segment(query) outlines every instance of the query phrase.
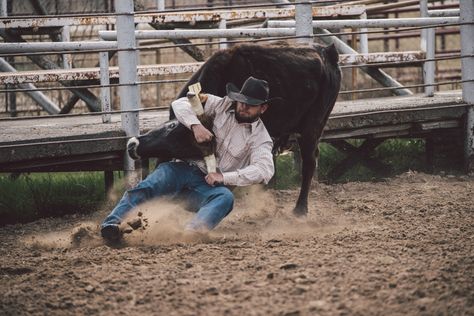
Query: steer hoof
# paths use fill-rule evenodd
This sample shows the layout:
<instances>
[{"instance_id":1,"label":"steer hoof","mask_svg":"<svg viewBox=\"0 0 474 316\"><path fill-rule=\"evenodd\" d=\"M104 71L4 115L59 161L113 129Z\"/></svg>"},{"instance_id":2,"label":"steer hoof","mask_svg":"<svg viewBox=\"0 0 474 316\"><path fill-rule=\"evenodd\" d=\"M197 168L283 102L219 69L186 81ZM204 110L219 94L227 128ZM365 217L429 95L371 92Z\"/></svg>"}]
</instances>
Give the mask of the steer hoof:
<instances>
[{"instance_id":1,"label":"steer hoof","mask_svg":"<svg viewBox=\"0 0 474 316\"><path fill-rule=\"evenodd\" d=\"M127 150L128 154L132 159L136 160L140 159L140 157L137 152L138 144L139 146L139 140L135 137L133 137L129 139L127 143Z\"/></svg>"},{"instance_id":2,"label":"steer hoof","mask_svg":"<svg viewBox=\"0 0 474 316\"><path fill-rule=\"evenodd\" d=\"M306 217L308 213L308 211L307 207L300 207L296 206L293 210L293 214L298 217Z\"/></svg>"}]
</instances>

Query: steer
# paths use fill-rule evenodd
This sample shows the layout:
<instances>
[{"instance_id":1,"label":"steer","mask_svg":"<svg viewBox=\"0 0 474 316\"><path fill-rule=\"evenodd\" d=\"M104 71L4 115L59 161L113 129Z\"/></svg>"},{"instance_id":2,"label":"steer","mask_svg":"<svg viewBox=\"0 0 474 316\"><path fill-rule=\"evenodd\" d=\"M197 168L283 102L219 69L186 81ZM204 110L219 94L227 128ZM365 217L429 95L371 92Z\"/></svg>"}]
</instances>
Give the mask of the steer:
<instances>
[{"instance_id":1,"label":"steer","mask_svg":"<svg viewBox=\"0 0 474 316\"><path fill-rule=\"evenodd\" d=\"M208 172L216 172L216 163L214 154L216 142L214 138L211 142L197 143L193 133L176 119L173 119L169 121L141 136L130 138L127 144L127 150L130 157L136 160L142 158L157 157L161 162L175 158L182 159L190 158L199 159L204 158ZM198 118L201 122L208 130L212 131L214 117L204 114L202 103L207 100L207 96L199 94L201 88L198 83L189 87L193 92L188 92L187 96Z\"/></svg>"},{"instance_id":2,"label":"steer","mask_svg":"<svg viewBox=\"0 0 474 316\"><path fill-rule=\"evenodd\" d=\"M325 47L315 44L311 46L291 46L283 41L274 44L264 45L244 44L220 51L211 56L191 78L180 93L179 98L187 95L189 86L200 82L203 92L221 96L226 94L226 83L231 82L240 87L249 75L266 80L270 88L270 98L275 98L281 102L273 102L262 118L267 129L274 140L274 153L285 147L290 135L297 134L302 160L302 180L300 193L293 213L299 216L308 214L308 195L316 164L316 159L319 155L318 144L329 115L334 105L340 89L341 74L338 64L338 53L333 45ZM145 136L140 137L140 144L131 142L129 149L130 153L138 152L142 157L156 156L163 159L178 158L194 158L203 154L189 141L189 130L177 122L171 108L169 122Z\"/></svg>"},{"instance_id":3,"label":"steer","mask_svg":"<svg viewBox=\"0 0 474 316\"><path fill-rule=\"evenodd\" d=\"M224 96L226 92L225 86L228 81L240 86L250 75L268 81L270 90L270 98L281 98L283 102L274 102L262 116L264 124L274 140L274 153L285 146L291 134L298 135L298 140L302 161L302 180L300 193L294 211L297 216L306 215L308 211L308 195L319 152L318 145L325 125L336 101L340 89L341 73L338 64L338 54L333 44L327 47L315 44L308 46L292 46L284 42L279 42L275 44L265 45L245 44L235 46L229 49L219 51L209 58L191 78L180 93L179 97L186 95L188 86L197 82L201 83L203 91L220 96ZM170 118L174 119L174 114L171 109Z\"/></svg>"}]
</instances>

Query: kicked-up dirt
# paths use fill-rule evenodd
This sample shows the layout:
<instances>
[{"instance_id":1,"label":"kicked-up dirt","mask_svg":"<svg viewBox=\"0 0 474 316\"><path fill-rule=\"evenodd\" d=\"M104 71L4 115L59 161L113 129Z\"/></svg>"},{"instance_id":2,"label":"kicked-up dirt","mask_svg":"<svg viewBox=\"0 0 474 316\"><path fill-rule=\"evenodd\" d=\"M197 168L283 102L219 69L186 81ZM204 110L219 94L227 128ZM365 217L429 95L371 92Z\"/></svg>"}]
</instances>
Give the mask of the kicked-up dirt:
<instances>
[{"instance_id":1,"label":"kicked-up dirt","mask_svg":"<svg viewBox=\"0 0 474 316\"><path fill-rule=\"evenodd\" d=\"M182 225L191 217L178 206L162 201L152 202L138 209L123 227L126 232L123 245L109 248L98 236L98 224L108 211L85 217L80 216L42 220L28 224L0 227L0 315L44 314L49 315L75 315L79 314L124 315L474 315L474 177L434 176L410 172L394 178L374 183L352 183L333 185L319 185L310 194L310 215L305 219L295 219L290 213L297 195L297 190L277 191L253 187L238 192L234 211L213 231L207 235L191 236L182 233Z\"/></svg>"}]
</instances>

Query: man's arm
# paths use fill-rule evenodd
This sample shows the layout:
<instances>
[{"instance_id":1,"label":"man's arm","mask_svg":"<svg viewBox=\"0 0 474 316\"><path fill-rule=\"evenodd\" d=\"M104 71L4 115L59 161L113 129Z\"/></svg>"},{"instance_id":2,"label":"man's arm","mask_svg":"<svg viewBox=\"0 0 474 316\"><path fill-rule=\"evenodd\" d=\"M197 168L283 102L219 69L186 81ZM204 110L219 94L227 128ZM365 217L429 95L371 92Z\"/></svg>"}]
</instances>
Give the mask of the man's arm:
<instances>
[{"instance_id":1,"label":"man's arm","mask_svg":"<svg viewBox=\"0 0 474 316\"><path fill-rule=\"evenodd\" d=\"M172 102L172 107L178 121L184 125L188 128L193 131L195 138L198 143L206 142L212 140L213 134L208 129L203 126L192 109L187 97L183 97ZM206 103L204 110L205 115L213 115L218 104L221 98L213 95L208 94L200 95L201 101Z\"/></svg>"},{"instance_id":2,"label":"man's arm","mask_svg":"<svg viewBox=\"0 0 474 316\"><path fill-rule=\"evenodd\" d=\"M222 173L223 177L223 183L226 185L245 186L253 184L262 183L268 184L268 183L274 174L274 166L272 153L273 141L267 141L263 143L253 147L251 152L250 165L236 171Z\"/></svg>"}]
</instances>

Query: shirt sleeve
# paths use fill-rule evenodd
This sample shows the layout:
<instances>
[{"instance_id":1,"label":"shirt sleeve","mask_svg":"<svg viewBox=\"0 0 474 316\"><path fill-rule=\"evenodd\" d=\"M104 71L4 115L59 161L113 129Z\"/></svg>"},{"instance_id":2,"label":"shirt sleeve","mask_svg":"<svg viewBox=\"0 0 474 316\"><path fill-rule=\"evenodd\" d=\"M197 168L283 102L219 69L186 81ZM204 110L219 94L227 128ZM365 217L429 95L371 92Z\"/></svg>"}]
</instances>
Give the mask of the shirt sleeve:
<instances>
[{"instance_id":1,"label":"shirt sleeve","mask_svg":"<svg viewBox=\"0 0 474 316\"><path fill-rule=\"evenodd\" d=\"M272 151L273 144L271 140L270 140L253 147L251 153L250 160L250 164L244 168L229 172L223 172L224 185L244 186L261 183L269 184L268 183L274 174L274 167Z\"/></svg>"},{"instance_id":2,"label":"shirt sleeve","mask_svg":"<svg viewBox=\"0 0 474 316\"><path fill-rule=\"evenodd\" d=\"M189 129L191 129L191 126L195 124L201 124L195 113L192 109L187 97L183 97L173 101L171 105L178 121L184 125ZM221 103L222 98L211 94L207 94L207 100L204 107L204 113L210 115L214 115L218 107Z\"/></svg>"}]
</instances>

